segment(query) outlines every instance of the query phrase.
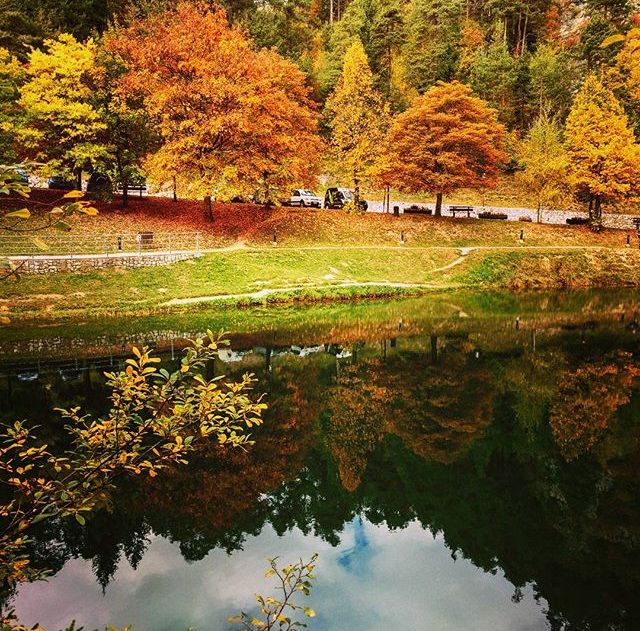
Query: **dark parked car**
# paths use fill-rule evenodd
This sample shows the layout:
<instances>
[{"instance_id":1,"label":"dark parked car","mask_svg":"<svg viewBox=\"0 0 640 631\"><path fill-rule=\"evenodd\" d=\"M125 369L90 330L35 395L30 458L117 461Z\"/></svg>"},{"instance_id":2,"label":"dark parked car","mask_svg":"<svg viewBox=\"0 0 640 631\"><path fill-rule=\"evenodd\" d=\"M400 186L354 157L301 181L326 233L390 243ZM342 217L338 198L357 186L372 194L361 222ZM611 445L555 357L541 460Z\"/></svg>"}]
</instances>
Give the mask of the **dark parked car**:
<instances>
[{"instance_id":1,"label":"dark parked car","mask_svg":"<svg viewBox=\"0 0 640 631\"><path fill-rule=\"evenodd\" d=\"M112 192L112 183L110 178L106 174L94 171L89 178L86 189L88 193L108 194Z\"/></svg>"},{"instance_id":2,"label":"dark parked car","mask_svg":"<svg viewBox=\"0 0 640 631\"><path fill-rule=\"evenodd\" d=\"M16 167L15 172L19 179L20 183L28 186L29 184L29 179L28 174L26 170L22 168L17 168Z\"/></svg>"},{"instance_id":3,"label":"dark parked car","mask_svg":"<svg viewBox=\"0 0 640 631\"><path fill-rule=\"evenodd\" d=\"M325 195L324 207L328 209L341 209L348 203L354 201L354 194L351 189L343 188L328 188ZM365 212L368 208L368 204L365 200L361 199L359 203L360 207Z\"/></svg>"},{"instance_id":4,"label":"dark parked car","mask_svg":"<svg viewBox=\"0 0 640 631\"><path fill-rule=\"evenodd\" d=\"M73 180L69 180L61 176L51 176L48 181L48 188L52 189L63 190L75 190L75 183Z\"/></svg>"}]
</instances>

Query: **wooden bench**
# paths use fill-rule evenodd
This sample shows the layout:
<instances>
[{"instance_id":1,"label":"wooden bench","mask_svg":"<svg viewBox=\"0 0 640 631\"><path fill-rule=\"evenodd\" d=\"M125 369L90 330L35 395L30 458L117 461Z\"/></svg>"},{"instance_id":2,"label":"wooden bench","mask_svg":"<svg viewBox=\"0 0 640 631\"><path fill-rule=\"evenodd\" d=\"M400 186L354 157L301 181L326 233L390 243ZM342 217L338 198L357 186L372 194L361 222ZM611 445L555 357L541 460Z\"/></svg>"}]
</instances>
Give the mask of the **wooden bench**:
<instances>
[{"instance_id":1,"label":"wooden bench","mask_svg":"<svg viewBox=\"0 0 640 631\"><path fill-rule=\"evenodd\" d=\"M447 207L450 213L455 217L457 213L466 213L469 218L474 211L474 207L470 206L462 206L455 205Z\"/></svg>"},{"instance_id":2,"label":"wooden bench","mask_svg":"<svg viewBox=\"0 0 640 631\"><path fill-rule=\"evenodd\" d=\"M147 193L147 187L146 183L142 183L138 184L127 184L126 189L127 193L132 192L139 192L139 196L142 197L143 193ZM118 188L118 190L121 194L124 193L124 188L121 184Z\"/></svg>"}]
</instances>

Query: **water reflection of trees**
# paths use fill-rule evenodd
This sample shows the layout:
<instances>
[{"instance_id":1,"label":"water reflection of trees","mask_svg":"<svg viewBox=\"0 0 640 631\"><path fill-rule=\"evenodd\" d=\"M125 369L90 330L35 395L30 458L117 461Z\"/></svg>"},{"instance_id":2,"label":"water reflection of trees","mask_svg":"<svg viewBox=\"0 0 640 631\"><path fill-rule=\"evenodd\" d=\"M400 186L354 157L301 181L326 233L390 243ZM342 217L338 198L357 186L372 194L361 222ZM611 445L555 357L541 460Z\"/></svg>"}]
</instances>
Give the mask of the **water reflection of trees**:
<instances>
[{"instance_id":1,"label":"water reflection of trees","mask_svg":"<svg viewBox=\"0 0 640 631\"><path fill-rule=\"evenodd\" d=\"M143 554L151 531L178 542L186 559L201 559L213 548L237 550L248 536L259 533L267 521L281 534L295 526L337 545L345 525L358 515L396 530L416 520L428 531L441 534L454 555L463 556L488 572L501 568L517 590L532 582L538 595L548 601L552 629L639 628L640 610L636 596L640 581L640 483L636 475L640 461L640 397L637 392L638 368L634 342L625 342L624 352L608 353L612 338L593 339L585 346L583 333L565 332L561 340L534 350L530 343L493 353L486 340L480 345L468 336L415 340L383 354L371 345L359 350L355 359L340 362L326 356L290 359L265 372L261 386L270 390L270 414L252 453L204 451L188 468L119 494L110 512L100 513L84 530L73 524L48 526L37 545L41 561L57 569L73 556L92 559L98 580L106 586L124 556L135 566Z\"/></svg>"}]
</instances>

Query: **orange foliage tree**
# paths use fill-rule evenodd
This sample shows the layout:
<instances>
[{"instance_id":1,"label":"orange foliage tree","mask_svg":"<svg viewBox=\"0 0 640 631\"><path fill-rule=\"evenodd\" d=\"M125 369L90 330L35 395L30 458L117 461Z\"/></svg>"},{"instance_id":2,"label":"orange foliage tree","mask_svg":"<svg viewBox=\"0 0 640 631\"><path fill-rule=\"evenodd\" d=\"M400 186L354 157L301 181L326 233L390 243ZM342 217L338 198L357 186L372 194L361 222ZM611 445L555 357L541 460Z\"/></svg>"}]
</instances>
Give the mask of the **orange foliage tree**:
<instances>
[{"instance_id":1,"label":"orange foliage tree","mask_svg":"<svg viewBox=\"0 0 640 631\"><path fill-rule=\"evenodd\" d=\"M640 369L635 363L631 355L621 353L610 358L596 362L591 362L565 374L557 396L552 404L549 415L549 421L554 437L566 459L571 460L588 451L595 445L610 425L615 421L618 409L630 402L633 388L637 386L640 375Z\"/></svg>"},{"instance_id":2,"label":"orange foliage tree","mask_svg":"<svg viewBox=\"0 0 640 631\"><path fill-rule=\"evenodd\" d=\"M497 120L496 113L481 99L473 95L469 87L456 81L450 83L440 82L423 95L416 98L410 108L396 118L388 134L378 169L380 181L406 192L427 192L436 194L436 216L440 216L443 196L463 187L495 186L500 164L506 162L507 156L504 150L505 129Z\"/></svg>"},{"instance_id":3,"label":"orange foliage tree","mask_svg":"<svg viewBox=\"0 0 640 631\"><path fill-rule=\"evenodd\" d=\"M147 165L156 178L167 179L177 172L191 181L191 192L205 197L205 209L210 220L210 195L216 191L223 194L249 187L266 189L265 200L269 200L271 189L294 183L310 183L314 175L321 144L317 131L318 118L302 71L272 50L255 51L241 29L229 26L225 12L220 7L211 9L203 3L180 2L174 8L152 15L108 36L104 45L127 65L128 71L122 79L122 89L142 95L150 114L157 118L163 144Z\"/></svg>"}]
</instances>

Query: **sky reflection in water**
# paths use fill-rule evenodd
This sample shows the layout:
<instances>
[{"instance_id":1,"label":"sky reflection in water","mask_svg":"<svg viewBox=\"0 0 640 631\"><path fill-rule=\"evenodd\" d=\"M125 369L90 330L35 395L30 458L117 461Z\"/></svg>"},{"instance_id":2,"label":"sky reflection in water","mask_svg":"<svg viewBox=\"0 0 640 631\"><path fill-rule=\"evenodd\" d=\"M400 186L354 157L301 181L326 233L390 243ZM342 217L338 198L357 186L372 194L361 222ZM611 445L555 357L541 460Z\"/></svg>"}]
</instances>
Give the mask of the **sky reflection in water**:
<instances>
[{"instance_id":1,"label":"sky reflection in water","mask_svg":"<svg viewBox=\"0 0 640 631\"><path fill-rule=\"evenodd\" d=\"M357 629L381 631L397 628L449 631L533 631L547 628L542 603L536 603L531 588L527 588L520 603L512 602L514 588L499 572L495 575L484 572L465 559L454 560L440 537L434 538L415 522L405 529L393 532L386 528L357 519L346 527L341 544L335 549L317 537L305 536L297 529L281 538L268 526L259 536L248 538L243 550L229 556L217 549L200 562L186 563L176 545L160 537L154 537L136 572L124 561L104 595L93 574L90 561L71 560L49 585L43 583L23 588L16 604L20 619L29 625L38 621L49 629L63 628L72 618L87 628L131 625L141 631L168 631L190 627L201 629L221 629L227 616L247 608L258 590L266 594L270 584L262 578L266 557L276 554L287 560L319 552L318 583L309 602L319 614L310 628L326 631Z\"/></svg>"}]
</instances>

